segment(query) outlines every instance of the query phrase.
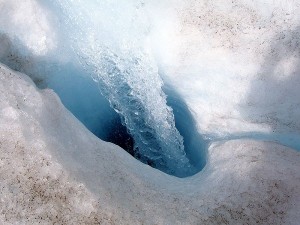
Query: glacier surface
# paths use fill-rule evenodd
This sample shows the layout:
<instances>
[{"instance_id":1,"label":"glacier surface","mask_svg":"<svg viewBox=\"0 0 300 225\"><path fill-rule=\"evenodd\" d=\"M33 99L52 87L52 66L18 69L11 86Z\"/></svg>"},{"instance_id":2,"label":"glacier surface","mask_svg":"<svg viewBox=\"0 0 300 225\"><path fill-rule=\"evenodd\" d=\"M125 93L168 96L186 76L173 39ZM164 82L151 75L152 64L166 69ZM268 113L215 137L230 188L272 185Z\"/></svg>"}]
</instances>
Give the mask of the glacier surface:
<instances>
[{"instance_id":1,"label":"glacier surface","mask_svg":"<svg viewBox=\"0 0 300 225\"><path fill-rule=\"evenodd\" d=\"M65 224L269 224L295 224L299 221L300 197L299 156L300 142L300 102L298 97L300 88L299 1L206 1L197 0L187 1L130 1L119 3L112 1L44 1L32 0L16 1L0 0L0 62L29 76L14 71L1 64L0 75L1 98L0 103L0 134L1 224L51 224L55 222ZM144 162L154 158L157 149L165 149L154 164L163 171L180 176L192 175L205 165L203 170L193 176L181 179L163 173L137 161L120 148L110 143L103 142L92 134L62 105L61 101L89 129L105 139L115 120L121 120L136 142L135 147L146 145L145 152L152 155L140 157ZM135 131L138 127L143 133L150 130L152 143L148 144L149 133L144 136ZM206 153L200 133L210 144ZM47 88L53 88L60 98L52 91ZM158 145L156 149L146 149ZM133 101L132 105L123 103Z\"/></svg>"}]
</instances>

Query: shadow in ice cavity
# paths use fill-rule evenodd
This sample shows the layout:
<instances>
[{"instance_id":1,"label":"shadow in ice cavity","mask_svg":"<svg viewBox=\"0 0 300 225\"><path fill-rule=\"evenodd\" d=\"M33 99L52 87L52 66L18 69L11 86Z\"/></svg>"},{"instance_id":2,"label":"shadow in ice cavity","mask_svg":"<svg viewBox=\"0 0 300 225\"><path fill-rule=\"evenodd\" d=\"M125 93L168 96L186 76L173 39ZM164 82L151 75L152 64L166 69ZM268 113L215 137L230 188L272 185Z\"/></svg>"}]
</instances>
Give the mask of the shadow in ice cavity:
<instances>
[{"instance_id":1,"label":"shadow in ice cavity","mask_svg":"<svg viewBox=\"0 0 300 225\"><path fill-rule=\"evenodd\" d=\"M133 156L135 155L134 148L134 141L131 135L127 132L127 128L122 124L121 119L120 117L116 117L116 118L109 126L109 127L105 140L109 142L111 142L123 148L124 149Z\"/></svg>"},{"instance_id":2,"label":"shadow in ice cavity","mask_svg":"<svg viewBox=\"0 0 300 225\"><path fill-rule=\"evenodd\" d=\"M97 83L93 81L89 75L77 68L75 68L70 65L67 65L60 68L61 72L57 72L48 78L47 83L47 87L52 88L60 97L65 107L69 109L77 119L81 121L91 132L101 139L105 141L111 142L123 148L133 156L133 138L128 133L126 127L122 124L120 116L111 108L107 99L102 96Z\"/></svg>"},{"instance_id":3,"label":"shadow in ice cavity","mask_svg":"<svg viewBox=\"0 0 300 225\"><path fill-rule=\"evenodd\" d=\"M192 115L188 107L182 98L171 85L165 82L163 89L164 92L167 96L167 103L173 110L174 115L175 119L175 125L179 132L183 137L184 141L184 145L186 154L191 164L197 168L197 172L203 169L206 163L207 152L207 143L201 136L196 128L196 124Z\"/></svg>"},{"instance_id":4,"label":"shadow in ice cavity","mask_svg":"<svg viewBox=\"0 0 300 225\"><path fill-rule=\"evenodd\" d=\"M47 81L47 86L55 90L55 91L60 97L64 105L94 134L101 139L115 144L121 147L129 153L139 159L139 155L134 153L134 141L131 135L127 132L127 128L122 124L120 116L111 108L107 99L103 96L101 94L97 83L92 80L85 72L71 65L60 66L61 72L57 71L50 76ZM206 154L207 144L200 135L196 127L194 119L188 107L178 93L169 85L165 85L163 90L167 96L167 103L173 110L176 127L184 139L185 150L190 163L197 168L195 173L201 170L205 166L206 160ZM152 166L151 162L147 163Z\"/></svg>"}]
</instances>

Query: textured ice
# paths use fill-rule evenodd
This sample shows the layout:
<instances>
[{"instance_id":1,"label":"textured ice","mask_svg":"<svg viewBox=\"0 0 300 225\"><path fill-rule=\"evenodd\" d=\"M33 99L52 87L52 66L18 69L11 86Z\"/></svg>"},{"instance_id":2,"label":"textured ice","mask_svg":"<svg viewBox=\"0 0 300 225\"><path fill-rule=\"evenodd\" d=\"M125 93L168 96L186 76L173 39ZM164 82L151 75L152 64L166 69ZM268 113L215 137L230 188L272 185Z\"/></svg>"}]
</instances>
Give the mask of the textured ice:
<instances>
[{"instance_id":1,"label":"textured ice","mask_svg":"<svg viewBox=\"0 0 300 225\"><path fill-rule=\"evenodd\" d=\"M119 13L138 11L147 12L151 22L143 47L150 47L163 79L172 85L186 103L195 119L197 130L211 138L212 143L208 150L207 164L201 172L191 177L182 179L170 176L141 163L116 146L102 141L95 137L66 110L52 90L39 90L27 76L10 70L1 65L0 80L0 208L0 224L7 224L100 224L298 224L300 205L300 157L298 152L277 143L262 141L268 139L299 149L299 87L299 1L211 1L192 0L188 1L146 1L137 8L126 8L137 2L130 1L120 3ZM46 1L26 0L21 2L1 0L0 5L0 61L20 71L26 72L38 84L45 82L55 83L63 73L71 76L82 69L68 45L74 45L71 32L66 32L61 27L61 18ZM112 22L107 22L108 30L116 33L106 35L117 38L110 43L115 43L128 28L110 27ZM104 17L109 16L112 11L104 12Z\"/></svg>"}]
</instances>

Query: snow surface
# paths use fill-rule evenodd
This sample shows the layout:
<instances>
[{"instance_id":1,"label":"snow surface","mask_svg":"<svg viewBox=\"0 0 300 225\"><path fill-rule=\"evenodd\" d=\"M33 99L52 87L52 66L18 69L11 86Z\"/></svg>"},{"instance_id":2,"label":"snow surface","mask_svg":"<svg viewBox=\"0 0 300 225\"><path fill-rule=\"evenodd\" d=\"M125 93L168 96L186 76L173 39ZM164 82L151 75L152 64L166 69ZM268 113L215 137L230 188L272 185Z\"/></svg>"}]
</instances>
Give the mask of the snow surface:
<instances>
[{"instance_id":1,"label":"snow surface","mask_svg":"<svg viewBox=\"0 0 300 225\"><path fill-rule=\"evenodd\" d=\"M161 74L166 82L174 87L186 102L193 114L199 131L213 141L208 151L207 164L203 171L191 177L182 179L172 177L139 162L115 145L101 141L93 135L63 106L55 93L49 89L39 90L34 84L44 85L57 82L61 76L82 70L69 44L68 33L61 32L59 18L46 1L30 0L0 0L0 62L29 75L31 79L25 75L11 70L1 64L0 75L0 218L1 224L84 224L282 224L300 224L300 153L277 143L256 140L273 140L300 150L300 93L299 18L300 4L299 0L285 1L228 1L197 0L185 1L146 1L141 9L149 16L152 24L145 42L154 53ZM216 140L239 139L228 141Z\"/></svg>"}]
</instances>

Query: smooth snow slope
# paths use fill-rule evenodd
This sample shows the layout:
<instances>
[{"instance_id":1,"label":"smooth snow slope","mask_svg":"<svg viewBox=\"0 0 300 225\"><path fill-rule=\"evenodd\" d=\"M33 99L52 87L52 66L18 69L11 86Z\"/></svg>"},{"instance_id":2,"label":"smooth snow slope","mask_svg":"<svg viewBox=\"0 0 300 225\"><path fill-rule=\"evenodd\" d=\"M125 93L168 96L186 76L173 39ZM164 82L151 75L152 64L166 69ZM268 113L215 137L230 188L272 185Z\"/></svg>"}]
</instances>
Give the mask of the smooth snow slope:
<instances>
[{"instance_id":1,"label":"smooth snow slope","mask_svg":"<svg viewBox=\"0 0 300 225\"><path fill-rule=\"evenodd\" d=\"M56 94L49 90L38 90L33 83L26 75L15 72L1 65L0 72L1 107L0 116L0 173L1 185L0 224L52 224L56 222L60 224L257 224L297 224L299 220L300 200L300 153L274 143L245 140L240 140L213 144L209 149L209 160L204 170L193 177L181 179L170 176L137 161L120 148L112 144L106 143L95 137L64 108Z\"/></svg>"}]
</instances>

